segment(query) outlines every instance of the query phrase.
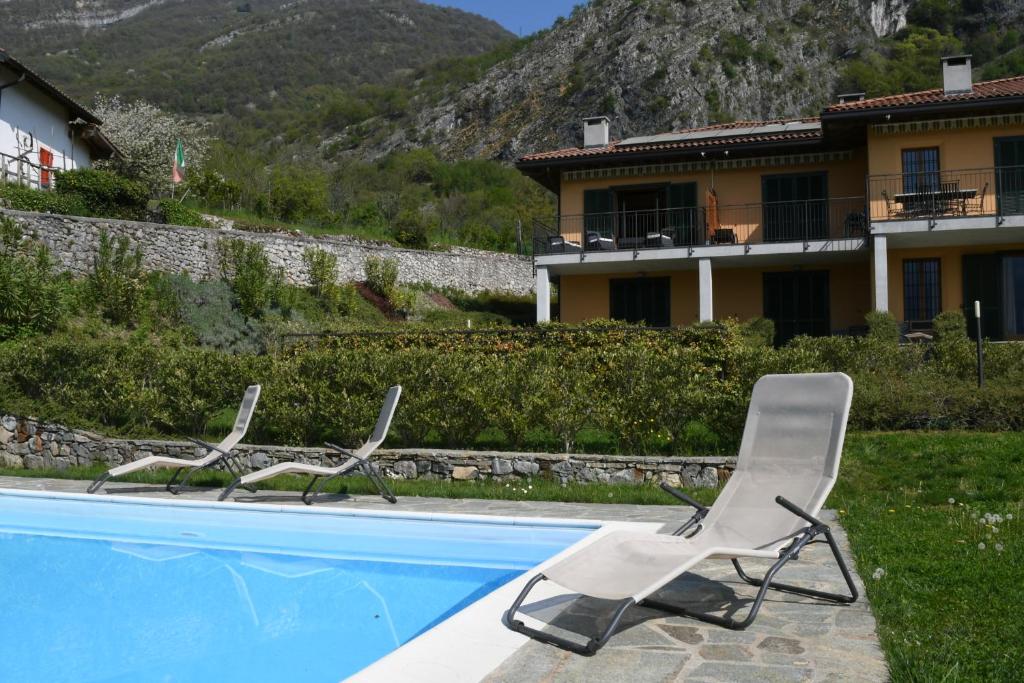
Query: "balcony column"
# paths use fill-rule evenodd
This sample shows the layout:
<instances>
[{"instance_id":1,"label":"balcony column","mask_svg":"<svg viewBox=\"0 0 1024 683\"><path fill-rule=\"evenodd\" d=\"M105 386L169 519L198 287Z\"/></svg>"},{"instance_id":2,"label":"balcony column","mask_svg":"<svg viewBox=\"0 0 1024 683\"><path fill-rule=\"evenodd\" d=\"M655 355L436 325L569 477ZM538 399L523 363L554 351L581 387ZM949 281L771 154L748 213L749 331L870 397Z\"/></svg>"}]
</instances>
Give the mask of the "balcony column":
<instances>
[{"instance_id":1,"label":"balcony column","mask_svg":"<svg viewBox=\"0 0 1024 683\"><path fill-rule=\"evenodd\" d=\"M698 260L699 272L699 322L709 322L713 320L713 300L712 277L711 258L703 258Z\"/></svg>"},{"instance_id":2,"label":"balcony column","mask_svg":"<svg viewBox=\"0 0 1024 683\"><path fill-rule=\"evenodd\" d=\"M547 267L536 267L536 282L535 286L536 296L536 320L537 324L549 322L551 318L550 311L550 282Z\"/></svg>"},{"instance_id":3,"label":"balcony column","mask_svg":"<svg viewBox=\"0 0 1024 683\"><path fill-rule=\"evenodd\" d=\"M888 275L887 240L886 235L873 235L872 265L873 287L873 309L882 312L887 312L889 308Z\"/></svg>"}]
</instances>

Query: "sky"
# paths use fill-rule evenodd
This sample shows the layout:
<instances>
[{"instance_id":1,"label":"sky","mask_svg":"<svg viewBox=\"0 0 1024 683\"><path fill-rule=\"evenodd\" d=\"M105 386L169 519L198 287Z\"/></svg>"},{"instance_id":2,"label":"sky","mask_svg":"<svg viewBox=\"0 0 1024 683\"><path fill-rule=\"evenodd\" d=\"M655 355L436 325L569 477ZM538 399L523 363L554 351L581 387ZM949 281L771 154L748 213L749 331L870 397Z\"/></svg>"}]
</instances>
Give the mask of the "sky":
<instances>
[{"instance_id":1,"label":"sky","mask_svg":"<svg viewBox=\"0 0 1024 683\"><path fill-rule=\"evenodd\" d=\"M527 35L541 29L549 28L558 16L568 16L575 4L583 4L584 0L431 0L433 4L455 7L476 13L493 19L515 34Z\"/></svg>"}]
</instances>

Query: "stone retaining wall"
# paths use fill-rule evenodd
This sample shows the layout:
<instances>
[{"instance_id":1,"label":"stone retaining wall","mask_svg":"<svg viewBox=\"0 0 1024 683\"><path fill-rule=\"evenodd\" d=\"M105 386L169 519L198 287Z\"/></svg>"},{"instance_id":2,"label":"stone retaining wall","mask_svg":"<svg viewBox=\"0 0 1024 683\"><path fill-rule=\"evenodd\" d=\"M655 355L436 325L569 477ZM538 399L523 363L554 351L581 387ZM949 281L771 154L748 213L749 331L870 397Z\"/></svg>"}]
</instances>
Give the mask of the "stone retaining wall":
<instances>
[{"instance_id":1,"label":"stone retaining wall","mask_svg":"<svg viewBox=\"0 0 1024 683\"><path fill-rule=\"evenodd\" d=\"M543 477L563 482L657 483L665 481L675 486L698 487L715 487L727 478L735 463L735 458L717 457L639 457L595 455L458 451L433 449L396 449L378 451L373 461L385 475L393 479L470 480L486 479L513 480ZM0 465L5 467L37 469L48 468L64 469L73 465L87 466L96 463L113 466L152 455L163 455L191 459L203 454L199 448L186 442L108 438L98 434L31 419L8 415L0 418ZM327 464L322 448L241 445L237 449L249 469L261 469L280 462L293 461Z\"/></svg>"},{"instance_id":2,"label":"stone retaining wall","mask_svg":"<svg viewBox=\"0 0 1024 683\"><path fill-rule=\"evenodd\" d=\"M103 231L114 237L126 236L141 249L146 269L153 271L188 272L194 279L209 279L221 276L218 242L223 239L262 243L272 264L283 268L290 284L309 285L308 271L303 261L303 252L310 247L316 247L338 255L339 281L363 281L365 260L370 256L390 258L398 261L399 281L407 284L422 283L474 293L487 290L521 294L530 294L535 286L530 259L509 254L457 247L447 251L423 251L397 248L389 245L339 236L312 237L275 233L256 233L227 229L196 228L117 220L75 217L1 210L17 221L26 235L32 235L49 247L60 270L83 276L91 269Z\"/></svg>"}]
</instances>

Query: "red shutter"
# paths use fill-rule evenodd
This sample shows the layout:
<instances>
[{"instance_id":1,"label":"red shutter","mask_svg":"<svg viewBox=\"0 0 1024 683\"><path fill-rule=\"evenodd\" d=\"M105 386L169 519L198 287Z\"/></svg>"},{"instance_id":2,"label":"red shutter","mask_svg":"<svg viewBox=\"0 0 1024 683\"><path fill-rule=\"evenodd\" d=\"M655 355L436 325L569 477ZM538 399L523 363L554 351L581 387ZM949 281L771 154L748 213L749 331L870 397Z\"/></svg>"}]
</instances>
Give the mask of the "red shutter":
<instances>
[{"instance_id":1,"label":"red shutter","mask_svg":"<svg viewBox=\"0 0 1024 683\"><path fill-rule=\"evenodd\" d=\"M50 169L52 168L54 159L52 151L45 148L41 147L39 152L40 172L40 185L43 187L49 187L51 183L51 173Z\"/></svg>"}]
</instances>

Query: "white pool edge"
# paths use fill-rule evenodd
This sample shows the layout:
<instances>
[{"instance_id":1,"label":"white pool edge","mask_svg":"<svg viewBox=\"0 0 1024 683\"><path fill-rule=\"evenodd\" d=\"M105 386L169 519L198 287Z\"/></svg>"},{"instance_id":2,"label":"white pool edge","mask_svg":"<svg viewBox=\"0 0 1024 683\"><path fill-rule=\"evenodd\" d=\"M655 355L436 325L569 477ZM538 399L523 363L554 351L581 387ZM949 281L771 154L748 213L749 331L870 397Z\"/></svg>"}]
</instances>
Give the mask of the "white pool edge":
<instances>
[{"instance_id":1,"label":"white pool edge","mask_svg":"<svg viewBox=\"0 0 1024 683\"><path fill-rule=\"evenodd\" d=\"M504 626L500 618L531 577L553 564L615 530L658 531L663 525L659 523L619 522L573 518L534 517L368 510L277 504L186 500L110 494L106 495L0 488L0 496L83 501L94 503L147 505L201 509L276 512L284 514L403 519L442 522L467 522L496 525L578 528L594 530L584 538L461 610L433 628L410 641L345 680L353 682L424 683L470 683L483 679L528 641L527 637ZM542 583L534 591L537 598L552 597L563 592L555 586Z\"/></svg>"},{"instance_id":2,"label":"white pool edge","mask_svg":"<svg viewBox=\"0 0 1024 683\"><path fill-rule=\"evenodd\" d=\"M345 680L351 683L472 683L483 679L529 641L528 637L507 628L502 622L502 616L529 580L539 572L613 531L626 530L657 532L663 523L617 522L604 522L593 520L563 519L577 526L582 522L597 522L601 526L581 540L473 603L430 630L417 637ZM540 582L531 595L531 599L541 599L562 595L566 592L547 582Z\"/></svg>"}]
</instances>

